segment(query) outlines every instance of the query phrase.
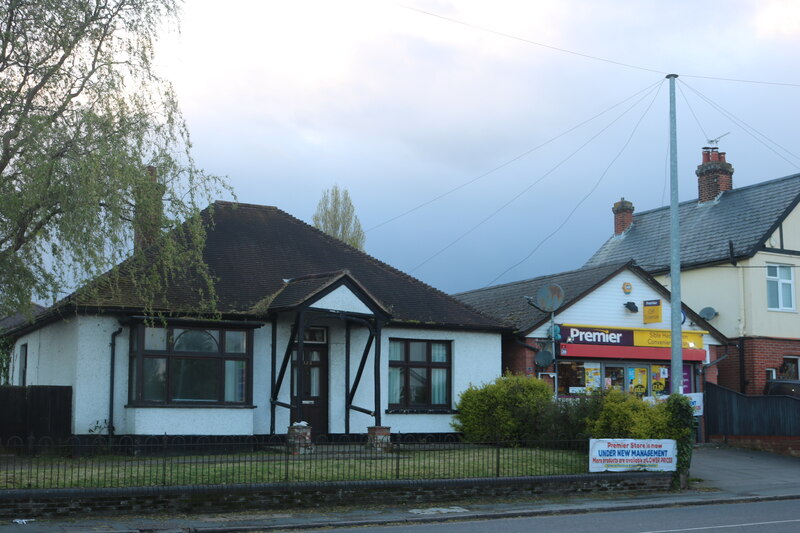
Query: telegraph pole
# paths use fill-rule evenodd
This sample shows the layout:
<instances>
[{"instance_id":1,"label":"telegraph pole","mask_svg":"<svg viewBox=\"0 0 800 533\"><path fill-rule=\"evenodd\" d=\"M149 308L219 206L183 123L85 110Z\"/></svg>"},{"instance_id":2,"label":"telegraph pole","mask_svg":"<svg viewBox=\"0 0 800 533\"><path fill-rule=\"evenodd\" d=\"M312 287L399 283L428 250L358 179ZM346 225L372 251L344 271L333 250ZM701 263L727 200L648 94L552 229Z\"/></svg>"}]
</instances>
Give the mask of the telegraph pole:
<instances>
[{"instance_id":1,"label":"telegraph pole","mask_svg":"<svg viewBox=\"0 0 800 533\"><path fill-rule=\"evenodd\" d=\"M670 74L665 77L669 80L670 110L670 174L671 192L670 213L671 229L670 233L671 247L670 275L671 309L671 344L670 393L681 393L683 388L682 339L682 320L680 271L680 246L678 184L675 88L675 79L679 76L676 74Z\"/></svg>"}]
</instances>

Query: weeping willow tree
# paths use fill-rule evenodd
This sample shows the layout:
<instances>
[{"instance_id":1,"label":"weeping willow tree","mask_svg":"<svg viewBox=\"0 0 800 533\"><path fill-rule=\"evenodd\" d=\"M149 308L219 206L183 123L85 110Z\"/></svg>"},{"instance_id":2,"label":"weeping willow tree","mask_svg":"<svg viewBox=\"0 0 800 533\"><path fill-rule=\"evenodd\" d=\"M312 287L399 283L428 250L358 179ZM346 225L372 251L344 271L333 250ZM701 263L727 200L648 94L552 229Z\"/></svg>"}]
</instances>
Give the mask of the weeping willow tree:
<instances>
[{"instance_id":1,"label":"weeping willow tree","mask_svg":"<svg viewBox=\"0 0 800 533\"><path fill-rule=\"evenodd\" d=\"M364 250L365 234L359 220L355 213L355 209L347 189L334 185L331 189L324 191L323 195L319 202L313 218L313 223L315 227L332 236L360 250Z\"/></svg>"},{"instance_id":2,"label":"weeping willow tree","mask_svg":"<svg viewBox=\"0 0 800 533\"><path fill-rule=\"evenodd\" d=\"M0 6L0 252L0 316L28 310L31 300L52 301L72 287L85 285L87 300L113 289L115 277L125 276L125 286L145 308L164 303L166 288L188 274L203 281L201 305L214 309L213 283L202 259L204 227L197 210L228 185L196 168L191 156L189 135L171 85L156 74L153 62L158 29L178 23L179 7L175 0L5 0ZM149 253L131 254L135 232L148 236L139 242ZM125 259L125 269L113 267Z\"/></svg>"}]
</instances>

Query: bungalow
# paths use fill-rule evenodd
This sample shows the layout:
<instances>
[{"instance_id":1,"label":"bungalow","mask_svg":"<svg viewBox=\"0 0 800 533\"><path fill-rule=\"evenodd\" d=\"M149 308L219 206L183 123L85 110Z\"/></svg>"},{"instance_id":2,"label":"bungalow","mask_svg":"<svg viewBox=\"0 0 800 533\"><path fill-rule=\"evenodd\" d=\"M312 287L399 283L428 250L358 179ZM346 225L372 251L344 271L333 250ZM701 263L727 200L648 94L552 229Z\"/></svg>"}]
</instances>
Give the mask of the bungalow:
<instances>
[{"instance_id":1,"label":"bungalow","mask_svg":"<svg viewBox=\"0 0 800 533\"><path fill-rule=\"evenodd\" d=\"M501 335L507 327L412 277L320 231L274 207L217 202L202 214L210 222L203 256L215 280L219 314L209 318L190 312L196 294L190 281L169 288L169 305L153 316L125 289L86 305L71 296L27 323L17 324L6 332L14 341L10 378L12 384L72 386L73 434L85 434L98 427L117 435L257 435L286 433L288 425L304 420L316 435L365 433L370 426L390 426L395 433L451 433L450 423L459 394L471 384L492 379L501 374Z\"/></svg>"}]
</instances>

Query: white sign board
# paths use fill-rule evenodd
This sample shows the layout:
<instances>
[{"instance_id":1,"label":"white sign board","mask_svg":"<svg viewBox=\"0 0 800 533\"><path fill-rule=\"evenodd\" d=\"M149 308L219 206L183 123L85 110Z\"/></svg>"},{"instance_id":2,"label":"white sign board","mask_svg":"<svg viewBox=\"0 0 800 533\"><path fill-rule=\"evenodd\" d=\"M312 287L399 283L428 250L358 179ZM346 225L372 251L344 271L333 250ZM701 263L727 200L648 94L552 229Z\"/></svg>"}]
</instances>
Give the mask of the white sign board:
<instances>
[{"instance_id":1,"label":"white sign board","mask_svg":"<svg viewBox=\"0 0 800 533\"><path fill-rule=\"evenodd\" d=\"M677 462L676 441L671 439L646 440L630 439L590 439L589 472L653 471L675 471Z\"/></svg>"},{"instance_id":2,"label":"white sign board","mask_svg":"<svg viewBox=\"0 0 800 533\"><path fill-rule=\"evenodd\" d=\"M694 416L703 416L704 412L704 393L684 393L683 395L687 397L690 400ZM668 400L669 395L663 395L659 396L644 396L642 400L652 403L664 402Z\"/></svg>"},{"instance_id":3,"label":"white sign board","mask_svg":"<svg viewBox=\"0 0 800 533\"><path fill-rule=\"evenodd\" d=\"M694 416L703 416L704 412L704 393L687 393L683 394L690 399L694 412Z\"/></svg>"}]
</instances>

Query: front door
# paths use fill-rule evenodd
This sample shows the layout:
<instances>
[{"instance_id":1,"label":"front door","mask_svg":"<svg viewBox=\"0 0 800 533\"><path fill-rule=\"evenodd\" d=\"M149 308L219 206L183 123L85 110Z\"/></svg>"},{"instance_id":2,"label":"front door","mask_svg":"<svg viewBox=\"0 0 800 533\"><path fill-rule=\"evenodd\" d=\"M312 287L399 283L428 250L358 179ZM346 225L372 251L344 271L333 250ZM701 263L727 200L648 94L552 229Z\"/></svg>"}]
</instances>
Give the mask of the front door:
<instances>
[{"instance_id":1,"label":"front door","mask_svg":"<svg viewBox=\"0 0 800 533\"><path fill-rule=\"evenodd\" d=\"M328 434L328 360L327 345L304 345L305 357L303 362L299 361L295 349L292 356L292 408L291 423L305 421L311 426L313 435ZM301 392L298 368L302 369L302 390Z\"/></svg>"}]
</instances>

